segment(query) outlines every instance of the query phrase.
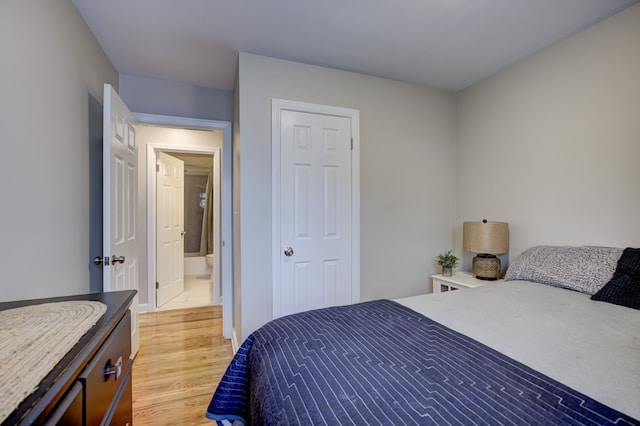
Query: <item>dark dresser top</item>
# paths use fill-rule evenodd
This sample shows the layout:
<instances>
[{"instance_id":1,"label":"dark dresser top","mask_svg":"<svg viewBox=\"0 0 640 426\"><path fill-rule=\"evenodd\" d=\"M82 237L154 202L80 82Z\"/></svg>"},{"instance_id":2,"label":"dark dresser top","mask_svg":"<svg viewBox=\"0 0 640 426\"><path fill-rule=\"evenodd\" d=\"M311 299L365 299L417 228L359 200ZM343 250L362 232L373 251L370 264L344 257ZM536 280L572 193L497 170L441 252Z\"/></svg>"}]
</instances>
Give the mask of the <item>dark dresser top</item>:
<instances>
[{"instance_id":1,"label":"dark dresser top","mask_svg":"<svg viewBox=\"0 0 640 426\"><path fill-rule=\"evenodd\" d=\"M78 295L62 297L39 299L0 303L0 310L12 309L30 305L78 300L98 301L103 303L107 306L107 310L97 322L59 362L41 382L36 390L20 403L17 409L3 422L1 426L22 424L26 425L37 424L45 420L47 414L64 395L66 391L107 338L123 316L131 304L136 293L134 290Z\"/></svg>"}]
</instances>

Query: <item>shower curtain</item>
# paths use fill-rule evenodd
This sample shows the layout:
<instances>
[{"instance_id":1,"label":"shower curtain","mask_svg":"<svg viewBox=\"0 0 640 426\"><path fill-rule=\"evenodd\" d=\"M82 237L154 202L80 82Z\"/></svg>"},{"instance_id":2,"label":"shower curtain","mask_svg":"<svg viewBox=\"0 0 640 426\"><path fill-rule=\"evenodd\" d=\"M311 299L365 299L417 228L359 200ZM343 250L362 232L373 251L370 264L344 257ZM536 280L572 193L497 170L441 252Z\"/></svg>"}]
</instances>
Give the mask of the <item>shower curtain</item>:
<instances>
[{"instance_id":1,"label":"shower curtain","mask_svg":"<svg viewBox=\"0 0 640 426\"><path fill-rule=\"evenodd\" d=\"M200 256L213 253L213 186L212 173L209 171L205 193L205 202L203 212L202 229L200 243Z\"/></svg>"}]
</instances>

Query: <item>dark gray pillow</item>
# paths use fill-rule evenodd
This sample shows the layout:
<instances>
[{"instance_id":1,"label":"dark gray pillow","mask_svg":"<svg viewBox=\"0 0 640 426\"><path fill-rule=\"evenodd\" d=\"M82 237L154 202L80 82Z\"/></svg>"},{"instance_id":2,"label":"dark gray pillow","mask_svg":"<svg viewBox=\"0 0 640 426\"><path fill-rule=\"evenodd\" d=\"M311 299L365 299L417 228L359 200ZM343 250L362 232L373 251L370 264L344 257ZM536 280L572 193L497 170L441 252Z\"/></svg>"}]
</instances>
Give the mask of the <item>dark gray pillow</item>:
<instances>
[{"instance_id":1,"label":"dark gray pillow","mask_svg":"<svg viewBox=\"0 0 640 426\"><path fill-rule=\"evenodd\" d=\"M602 288L612 277L618 260L623 252L623 248L585 246L536 246L527 250L509 266L505 277L505 281L514 280L526 280L574 290L592 295Z\"/></svg>"},{"instance_id":2,"label":"dark gray pillow","mask_svg":"<svg viewBox=\"0 0 640 426\"><path fill-rule=\"evenodd\" d=\"M626 248L618 261L614 275L608 283L594 295L590 298L593 300L606 302L640 310L640 249L636 248Z\"/></svg>"}]
</instances>

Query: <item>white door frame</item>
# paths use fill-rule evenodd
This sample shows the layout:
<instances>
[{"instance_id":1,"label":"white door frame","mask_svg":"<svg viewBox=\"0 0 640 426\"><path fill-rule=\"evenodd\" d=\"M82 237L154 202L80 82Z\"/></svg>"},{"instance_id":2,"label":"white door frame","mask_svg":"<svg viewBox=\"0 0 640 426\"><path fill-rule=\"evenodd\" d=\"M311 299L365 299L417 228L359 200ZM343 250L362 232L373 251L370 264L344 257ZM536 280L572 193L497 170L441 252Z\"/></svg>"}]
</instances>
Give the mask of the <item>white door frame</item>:
<instances>
[{"instance_id":1,"label":"white door frame","mask_svg":"<svg viewBox=\"0 0 640 426\"><path fill-rule=\"evenodd\" d=\"M232 257L233 253L232 236L232 203L231 199L232 191L232 128L229 122L159 115L133 113L139 123L188 129L209 130L222 130L222 149L214 147L201 147L154 143L147 144L147 254L148 276L148 309L153 312L156 308L155 301L155 200L156 196L155 192L156 172L155 174L156 155L157 151L170 151L210 153L215 155L214 160L214 171L220 171L221 180L220 185L220 193L221 229L214 229L214 245L219 249L214 259L214 267L215 279L221 284L223 296L223 338L230 339L232 335L233 301Z\"/></svg>"},{"instance_id":2,"label":"white door frame","mask_svg":"<svg viewBox=\"0 0 640 426\"><path fill-rule=\"evenodd\" d=\"M272 111L272 244L273 314L274 318L281 315L281 288L279 284L281 279L280 208L281 204L280 179L281 132L280 134L281 112L285 110L350 118L351 124L352 151L351 159L351 191L352 195L351 204L351 227L352 231L351 274L352 301L360 301L360 170L359 111L353 109L278 99L271 99Z\"/></svg>"}]
</instances>

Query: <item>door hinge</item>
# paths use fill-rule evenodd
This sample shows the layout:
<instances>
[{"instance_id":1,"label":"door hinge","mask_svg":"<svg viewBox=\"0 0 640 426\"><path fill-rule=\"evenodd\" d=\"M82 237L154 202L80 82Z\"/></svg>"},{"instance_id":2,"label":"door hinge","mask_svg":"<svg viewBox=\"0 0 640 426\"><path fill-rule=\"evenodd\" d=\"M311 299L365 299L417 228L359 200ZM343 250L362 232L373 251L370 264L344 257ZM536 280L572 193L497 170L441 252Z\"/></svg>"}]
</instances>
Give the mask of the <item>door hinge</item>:
<instances>
[{"instance_id":1,"label":"door hinge","mask_svg":"<svg viewBox=\"0 0 640 426\"><path fill-rule=\"evenodd\" d=\"M156 289L159 289L159 282L154 283L156 284Z\"/></svg>"},{"instance_id":2,"label":"door hinge","mask_svg":"<svg viewBox=\"0 0 640 426\"><path fill-rule=\"evenodd\" d=\"M156 164L156 172L159 172L160 170L160 165L158 164Z\"/></svg>"},{"instance_id":3,"label":"door hinge","mask_svg":"<svg viewBox=\"0 0 640 426\"><path fill-rule=\"evenodd\" d=\"M353 150L353 138L351 138L351 150Z\"/></svg>"}]
</instances>

